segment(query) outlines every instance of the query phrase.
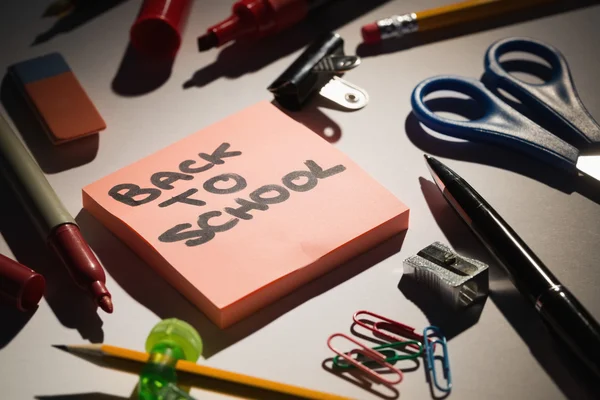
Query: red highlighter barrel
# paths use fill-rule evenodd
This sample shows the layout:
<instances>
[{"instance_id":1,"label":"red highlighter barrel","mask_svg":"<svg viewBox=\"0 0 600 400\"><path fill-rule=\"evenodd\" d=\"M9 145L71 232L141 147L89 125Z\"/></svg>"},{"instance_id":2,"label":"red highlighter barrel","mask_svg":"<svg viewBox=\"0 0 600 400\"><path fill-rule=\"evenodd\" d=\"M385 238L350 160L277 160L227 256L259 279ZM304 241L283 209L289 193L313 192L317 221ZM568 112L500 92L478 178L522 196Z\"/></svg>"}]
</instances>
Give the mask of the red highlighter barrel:
<instances>
[{"instance_id":1,"label":"red highlighter barrel","mask_svg":"<svg viewBox=\"0 0 600 400\"><path fill-rule=\"evenodd\" d=\"M302 21L310 11L333 0L240 0L233 5L232 14L229 18L209 28L206 34L198 38L198 45L199 51L205 51L210 49L241 38L251 38L256 39L275 34Z\"/></svg>"},{"instance_id":2,"label":"red highlighter barrel","mask_svg":"<svg viewBox=\"0 0 600 400\"><path fill-rule=\"evenodd\" d=\"M175 56L181 44L181 34L185 26L191 5L191 0L145 0L142 6L139 14L130 31L130 37L131 43L135 49L147 55L156 57L167 58Z\"/></svg>"}]
</instances>

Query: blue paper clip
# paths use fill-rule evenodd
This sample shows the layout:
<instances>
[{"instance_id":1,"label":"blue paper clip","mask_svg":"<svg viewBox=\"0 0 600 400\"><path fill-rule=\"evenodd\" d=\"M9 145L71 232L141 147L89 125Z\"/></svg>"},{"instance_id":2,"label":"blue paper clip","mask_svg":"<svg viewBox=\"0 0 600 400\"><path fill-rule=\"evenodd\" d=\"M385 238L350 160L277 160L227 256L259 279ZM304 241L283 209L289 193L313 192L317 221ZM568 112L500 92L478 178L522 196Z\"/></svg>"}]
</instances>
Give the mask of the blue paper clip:
<instances>
[{"instance_id":1,"label":"blue paper clip","mask_svg":"<svg viewBox=\"0 0 600 400\"><path fill-rule=\"evenodd\" d=\"M424 329L423 334L424 340L423 342L425 349L426 367L430 375L436 388L441 391L446 392L450 392L452 387L452 381L447 348L447 342L445 337L441 332L439 328L435 326L429 326ZM435 344L438 344L442 348L443 356L442 360L443 374L446 380L446 387L442 387L439 383L435 367ZM431 335L435 338L430 339Z\"/></svg>"}]
</instances>

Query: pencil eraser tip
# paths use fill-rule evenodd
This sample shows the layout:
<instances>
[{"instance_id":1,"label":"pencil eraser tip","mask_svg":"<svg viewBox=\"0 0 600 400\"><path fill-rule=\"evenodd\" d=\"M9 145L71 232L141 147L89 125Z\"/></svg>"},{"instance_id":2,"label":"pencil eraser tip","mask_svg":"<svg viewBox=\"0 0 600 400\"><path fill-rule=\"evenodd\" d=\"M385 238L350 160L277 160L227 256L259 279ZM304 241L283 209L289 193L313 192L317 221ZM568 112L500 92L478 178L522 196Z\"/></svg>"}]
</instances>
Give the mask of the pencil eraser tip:
<instances>
[{"instance_id":1,"label":"pencil eraser tip","mask_svg":"<svg viewBox=\"0 0 600 400\"><path fill-rule=\"evenodd\" d=\"M372 44L377 43L381 41L381 36L380 31L378 26L376 22L369 24L365 25L361 28L361 32L363 39L364 43L368 44Z\"/></svg>"}]
</instances>

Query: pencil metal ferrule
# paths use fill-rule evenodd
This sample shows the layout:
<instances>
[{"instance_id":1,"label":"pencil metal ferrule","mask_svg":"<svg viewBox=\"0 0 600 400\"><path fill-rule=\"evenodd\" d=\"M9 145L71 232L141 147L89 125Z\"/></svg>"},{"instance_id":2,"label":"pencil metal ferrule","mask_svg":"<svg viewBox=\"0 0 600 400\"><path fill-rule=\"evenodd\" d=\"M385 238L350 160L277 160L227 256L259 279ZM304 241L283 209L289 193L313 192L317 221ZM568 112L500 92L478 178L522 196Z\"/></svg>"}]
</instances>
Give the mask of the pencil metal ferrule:
<instances>
[{"instance_id":1,"label":"pencil metal ferrule","mask_svg":"<svg viewBox=\"0 0 600 400\"><path fill-rule=\"evenodd\" d=\"M377 21L377 25L380 31L380 35L382 40L399 37L418 31L418 22L416 13L406 13L408 14L396 15Z\"/></svg>"}]
</instances>

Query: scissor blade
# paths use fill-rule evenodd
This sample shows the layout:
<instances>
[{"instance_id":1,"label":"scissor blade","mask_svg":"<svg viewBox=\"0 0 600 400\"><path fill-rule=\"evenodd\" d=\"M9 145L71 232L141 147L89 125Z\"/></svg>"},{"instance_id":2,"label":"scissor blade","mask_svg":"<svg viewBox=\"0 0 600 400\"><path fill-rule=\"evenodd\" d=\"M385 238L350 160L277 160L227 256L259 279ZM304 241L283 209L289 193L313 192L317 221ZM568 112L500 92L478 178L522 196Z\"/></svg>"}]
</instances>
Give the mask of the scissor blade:
<instances>
[{"instance_id":1,"label":"scissor blade","mask_svg":"<svg viewBox=\"0 0 600 400\"><path fill-rule=\"evenodd\" d=\"M578 170L600 181L600 155L580 155L577 161L577 165Z\"/></svg>"}]
</instances>

